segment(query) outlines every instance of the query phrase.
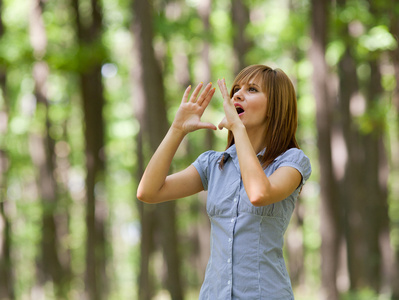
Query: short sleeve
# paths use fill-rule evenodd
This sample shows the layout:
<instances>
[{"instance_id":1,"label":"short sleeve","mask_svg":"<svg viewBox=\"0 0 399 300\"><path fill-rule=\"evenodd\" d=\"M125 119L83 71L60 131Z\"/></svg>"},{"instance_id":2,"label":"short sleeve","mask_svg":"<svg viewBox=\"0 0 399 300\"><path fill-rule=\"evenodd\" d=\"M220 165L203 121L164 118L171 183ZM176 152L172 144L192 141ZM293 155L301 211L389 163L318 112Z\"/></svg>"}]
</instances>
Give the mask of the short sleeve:
<instances>
[{"instance_id":1,"label":"short sleeve","mask_svg":"<svg viewBox=\"0 0 399 300\"><path fill-rule=\"evenodd\" d=\"M209 162L214 153L214 151L208 151L203 153L194 161L192 165L196 168L199 174L205 191L208 190L209 167L210 166Z\"/></svg>"},{"instance_id":2,"label":"short sleeve","mask_svg":"<svg viewBox=\"0 0 399 300\"><path fill-rule=\"evenodd\" d=\"M280 167L287 166L292 167L298 170L302 176L302 180L301 185L303 185L308 180L310 176L312 171L310 161L308 157L304 153L301 149L291 148L281 155L276 159L276 169Z\"/></svg>"}]
</instances>

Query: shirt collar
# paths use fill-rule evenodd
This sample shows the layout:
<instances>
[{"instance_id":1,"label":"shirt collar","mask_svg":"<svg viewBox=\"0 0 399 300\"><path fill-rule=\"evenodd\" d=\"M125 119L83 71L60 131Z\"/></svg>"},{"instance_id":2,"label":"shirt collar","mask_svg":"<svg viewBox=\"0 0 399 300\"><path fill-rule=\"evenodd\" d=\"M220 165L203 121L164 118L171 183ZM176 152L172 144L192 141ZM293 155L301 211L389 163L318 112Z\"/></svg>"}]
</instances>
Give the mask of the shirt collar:
<instances>
[{"instance_id":1,"label":"shirt collar","mask_svg":"<svg viewBox=\"0 0 399 300\"><path fill-rule=\"evenodd\" d=\"M222 152L224 163L225 163L231 158L232 161L238 172L240 173L240 168L237 156L236 147L236 145L234 144L231 146L223 152Z\"/></svg>"},{"instance_id":2,"label":"shirt collar","mask_svg":"<svg viewBox=\"0 0 399 300\"><path fill-rule=\"evenodd\" d=\"M263 156L266 150L266 147L258 153L257 156L259 158Z\"/></svg>"},{"instance_id":3,"label":"shirt collar","mask_svg":"<svg viewBox=\"0 0 399 300\"><path fill-rule=\"evenodd\" d=\"M237 155L236 146L234 143L232 146L231 146L222 153L223 155L224 162L225 162L230 158L231 158L235 166L240 173L240 168ZM266 150L266 146L264 149L260 151L257 155L259 161L264 154Z\"/></svg>"}]
</instances>

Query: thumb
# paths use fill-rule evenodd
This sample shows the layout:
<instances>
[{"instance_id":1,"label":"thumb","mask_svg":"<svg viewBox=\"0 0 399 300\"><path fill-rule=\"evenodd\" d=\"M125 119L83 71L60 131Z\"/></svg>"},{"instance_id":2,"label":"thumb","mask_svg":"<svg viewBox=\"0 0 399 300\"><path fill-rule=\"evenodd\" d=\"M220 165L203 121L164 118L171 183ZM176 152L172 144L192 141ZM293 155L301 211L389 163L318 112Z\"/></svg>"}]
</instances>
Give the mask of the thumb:
<instances>
[{"instance_id":1,"label":"thumb","mask_svg":"<svg viewBox=\"0 0 399 300\"><path fill-rule=\"evenodd\" d=\"M215 130L217 129L215 125L211 123L205 122L202 122L198 123L198 128L201 129L210 129Z\"/></svg>"},{"instance_id":2,"label":"thumb","mask_svg":"<svg viewBox=\"0 0 399 300\"><path fill-rule=\"evenodd\" d=\"M227 124L225 124L227 120L225 116L221 122L220 122L218 126L219 130L222 130L225 126Z\"/></svg>"}]
</instances>

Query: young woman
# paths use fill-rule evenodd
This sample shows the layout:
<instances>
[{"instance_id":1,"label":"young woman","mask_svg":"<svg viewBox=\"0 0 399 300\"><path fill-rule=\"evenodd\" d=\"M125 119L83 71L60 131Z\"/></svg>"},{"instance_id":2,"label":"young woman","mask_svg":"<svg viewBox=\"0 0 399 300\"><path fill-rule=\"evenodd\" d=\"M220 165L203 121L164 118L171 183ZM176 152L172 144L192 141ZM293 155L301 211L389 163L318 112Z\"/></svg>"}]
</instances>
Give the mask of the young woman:
<instances>
[{"instance_id":1,"label":"young woman","mask_svg":"<svg viewBox=\"0 0 399 300\"><path fill-rule=\"evenodd\" d=\"M217 82L224 100L223 104L225 116L218 127L228 129L228 145L224 152L208 151L199 156L195 162L184 170L168 176L169 167L179 145L187 133L204 128L217 130L213 124L201 122L201 117L215 92L210 82L201 93L202 83L197 86L190 98L189 94L191 87L187 88L170 129L149 163L139 185L137 193L138 199L148 203L156 203L185 197L204 190L208 190L207 210L211 223L211 252L199 299L294 299L290 281L283 257L283 237L294 209L295 203L303 185L310 175L311 169L309 160L299 148L295 138L297 123L297 108L294 87L284 72L279 69L274 70L264 65L253 65L242 70L235 79L229 95L224 79Z\"/></svg>"}]
</instances>

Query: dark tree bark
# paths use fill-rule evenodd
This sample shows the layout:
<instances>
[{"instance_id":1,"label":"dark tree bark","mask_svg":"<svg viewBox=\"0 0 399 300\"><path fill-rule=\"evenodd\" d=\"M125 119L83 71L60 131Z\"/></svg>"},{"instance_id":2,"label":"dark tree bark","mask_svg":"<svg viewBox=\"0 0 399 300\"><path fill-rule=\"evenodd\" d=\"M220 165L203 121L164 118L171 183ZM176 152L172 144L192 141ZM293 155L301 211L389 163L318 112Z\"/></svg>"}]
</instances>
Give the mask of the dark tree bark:
<instances>
[{"instance_id":1,"label":"dark tree bark","mask_svg":"<svg viewBox=\"0 0 399 300\"><path fill-rule=\"evenodd\" d=\"M377 119L372 132L364 136L364 144L366 173L360 177L365 177L366 211L367 220L365 223L365 230L367 233L366 243L369 251L368 256L365 262L366 270L365 275L367 284L378 293L386 283L383 271L387 274L392 273L386 262L390 261L391 254L392 254L389 235L390 230L390 226L388 210L388 164L384 142L385 128ZM381 73L378 59L371 59L369 62L371 72L366 91L367 109L369 112L377 108L379 102L383 101L384 97L381 82Z\"/></svg>"},{"instance_id":2,"label":"dark tree bark","mask_svg":"<svg viewBox=\"0 0 399 300\"><path fill-rule=\"evenodd\" d=\"M233 29L233 45L235 56L235 64L234 69L235 75L246 66L245 56L251 47L252 44L248 38L246 32L246 28L249 23L249 9L245 4L243 0L232 0L231 6L231 10Z\"/></svg>"},{"instance_id":3,"label":"dark tree bark","mask_svg":"<svg viewBox=\"0 0 399 300\"><path fill-rule=\"evenodd\" d=\"M211 81L211 71L209 53L211 45L210 43L211 31L210 20L211 4L211 0L202 0L198 6L198 13L202 21L204 28L203 33L205 37L203 41L203 46L201 52L201 65L200 63L202 69L200 73L201 79L205 84Z\"/></svg>"},{"instance_id":4,"label":"dark tree bark","mask_svg":"<svg viewBox=\"0 0 399 300\"><path fill-rule=\"evenodd\" d=\"M136 115L140 123L140 132L138 136L138 155L140 178L144 168L143 161L147 161L143 149L149 149L153 154L167 132L168 126L166 115L165 101L162 74L155 56L152 42L153 34L152 1L133 1L133 10L134 18L132 26L132 32L134 39L135 66L132 72L134 83L134 101ZM138 202L142 227L141 250L141 259L139 281L139 300L150 299L154 290L149 263L154 247L158 242L162 247L166 266L166 286L170 293L172 299L183 299L183 294L180 273L180 267L178 251L178 244L175 220L175 201L152 206Z\"/></svg>"},{"instance_id":5,"label":"dark tree bark","mask_svg":"<svg viewBox=\"0 0 399 300\"><path fill-rule=\"evenodd\" d=\"M313 85L316 102L317 138L317 144L319 151L320 177L321 193L321 233L322 237L321 252L322 257L321 270L321 275L323 299L333 300L338 299L338 293L336 285L336 278L338 262L338 249L341 231L340 226L340 204L338 200L336 179L334 175L331 144L333 127L332 113L333 109L330 96L328 82L330 82L328 69L325 57L326 43L328 28L328 10L329 2L326 0L312 0L311 15L311 29L312 45L310 51L310 57L313 67Z\"/></svg>"},{"instance_id":6,"label":"dark tree bark","mask_svg":"<svg viewBox=\"0 0 399 300\"><path fill-rule=\"evenodd\" d=\"M14 275L12 271L12 264L11 253L12 249L11 238L11 226L8 214L8 200L6 195L7 181L7 173L9 162L6 152L2 149L0 149L0 219L1 228L0 231L0 299L15 299L14 292ZM4 131L0 128L0 134ZM4 113L0 109L0 114Z\"/></svg>"},{"instance_id":7,"label":"dark tree bark","mask_svg":"<svg viewBox=\"0 0 399 300\"><path fill-rule=\"evenodd\" d=\"M104 124L103 115L104 98L101 72L103 53L102 47L100 43L102 32L102 17L100 1L96 0L91 0L91 23L87 25L87 21L83 22L79 9L79 0L72 1L75 10L78 41L82 53L90 49L92 53L85 61L81 60L80 79L80 84L83 106L85 125L85 129L84 133L86 144L86 166L87 170L86 181L86 198L87 202L86 215L87 234L86 249L86 265L85 276L86 292L89 298L94 300L106 299L108 290L106 270L107 261L106 248L106 232L107 210L106 202L103 196L95 193L95 189L105 184L104 180L105 164L104 139Z\"/></svg>"},{"instance_id":8,"label":"dark tree bark","mask_svg":"<svg viewBox=\"0 0 399 300\"><path fill-rule=\"evenodd\" d=\"M399 47L395 47L397 48L391 52L391 59L393 64L396 83L395 88L393 92L393 98L392 96L394 107L396 108L397 118L397 122L399 126ZM398 42L399 40L399 9L398 11L399 4L392 0L392 6L390 12L390 32ZM394 264L395 268L393 271L393 276L391 281L392 291L392 299L397 300L399 299L399 285L396 283L399 282L399 250L396 246L395 255L394 254L395 260ZM397 170L399 169L399 165L392 166ZM396 201L399 199L397 194L396 196Z\"/></svg>"},{"instance_id":9,"label":"dark tree bark","mask_svg":"<svg viewBox=\"0 0 399 300\"><path fill-rule=\"evenodd\" d=\"M340 79L339 94L339 102L341 126L348 155L346 165L345 172L340 189L340 196L344 201L345 216L344 221L347 250L347 258L350 283L352 289L356 289L360 283L359 281L364 271L362 262L365 246L362 242L364 241L364 233L361 220L363 214L362 211L364 207L362 204L363 189L359 180L359 173L363 174L361 157L362 151L359 144L359 137L358 132L354 131L354 126L350 110L350 102L357 94L359 90L356 72L356 64L350 52L352 49L348 48L339 64L339 75Z\"/></svg>"}]
</instances>

